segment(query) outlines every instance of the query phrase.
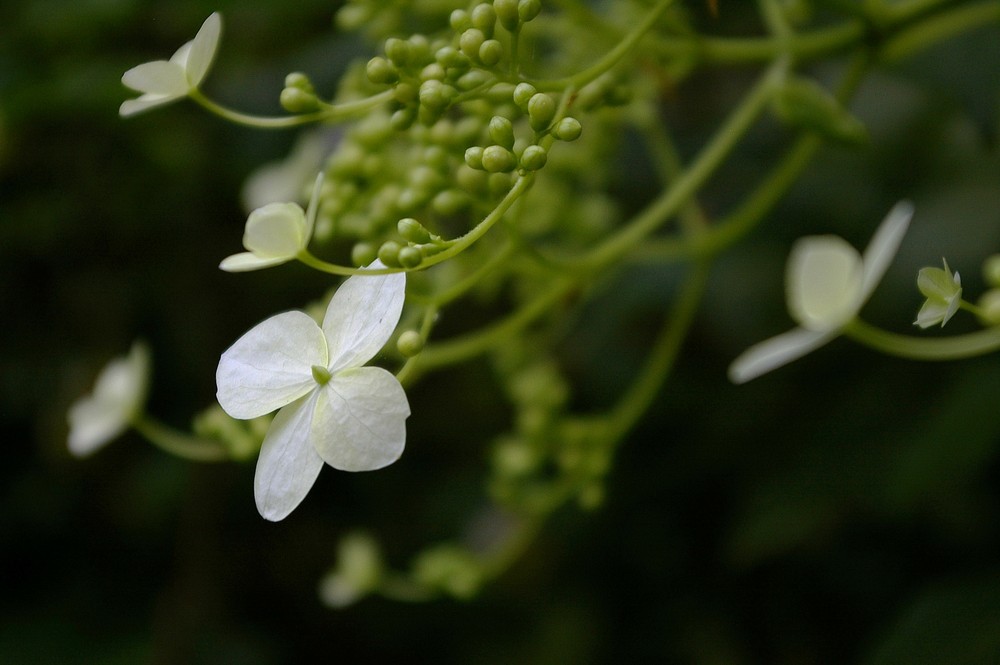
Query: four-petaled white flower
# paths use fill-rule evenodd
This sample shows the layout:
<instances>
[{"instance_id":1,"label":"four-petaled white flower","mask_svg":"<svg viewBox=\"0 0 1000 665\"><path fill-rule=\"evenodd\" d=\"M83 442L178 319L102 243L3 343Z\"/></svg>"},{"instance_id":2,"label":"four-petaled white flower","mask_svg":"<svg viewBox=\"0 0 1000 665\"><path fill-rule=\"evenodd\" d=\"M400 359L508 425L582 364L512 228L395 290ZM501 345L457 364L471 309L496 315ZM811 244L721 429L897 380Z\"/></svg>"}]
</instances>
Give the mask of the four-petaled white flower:
<instances>
[{"instance_id":1,"label":"four-petaled white flower","mask_svg":"<svg viewBox=\"0 0 1000 665\"><path fill-rule=\"evenodd\" d=\"M222 355L217 372L218 400L223 409L234 418L251 419L279 409L263 441L255 473L255 499L262 517L274 521L282 520L301 502L314 483L324 462L338 469L349 471L375 470L398 460L405 445L405 419L411 414L406 396L395 375L379 367L362 367L383 347L396 327L404 301L405 274L357 275L347 279L331 299L321 328L304 312L292 311L272 316L246 333ZM385 268L378 260L368 268Z\"/></svg>"},{"instance_id":2,"label":"four-petaled white flower","mask_svg":"<svg viewBox=\"0 0 1000 665\"><path fill-rule=\"evenodd\" d=\"M943 269L926 267L919 270L917 283L920 291L926 298L913 324L925 329L934 325L939 324L943 327L957 311L960 305L962 291L960 275L957 271L952 273L945 259L943 259Z\"/></svg>"},{"instance_id":3,"label":"four-petaled white flower","mask_svg":"<svg viewBox=\"0 0 1000 665\"><path fill-rule=\"evenodd\" d=\"M221 16L216 12L207 18L194 39L188 42L175 52L169 61L160 60L142 64L126 71L122 78L123 85L143 93L137 98L124 101L120 107L120 116L127 117L185 97L200 85L208 71L214 57L221 33Z\"/></svg>"},{"instance_id":4,"label":"four-petaled white flower","mask_svg":"<svg viewBox=\"0 0 1000 665\"><path fill-rule=\"evenodd\" d=\"M147 391L150 368L149 351L143 343L135 342L128 356L117 358L108 363L97 378L93 392L74 403L68 413L69 426L68 446L73 455L82 456L91 454L124 432L143 407Z\"/></svg>"},{"instance_id":5,"label":"four-petaled white flower","mask_svg":"<svg viewBox=\"0 0 1000 665\"><path fill-rule=\"evenodd\" d=\"M743 383L807 354L837 337L842 329L855 318L887 270L898 249L913 214L912 204L904 201L895 205L879 227L862 256L842 238L835 236L812 236L799 239L793 247L786 269L786 297L789 314L802 326L753 346L730 364L729 377L735 383Z\"/></svg>"},{"instance_id":6,"label":"four-petaled white flower","mask_svg":"<svg viewBox=\"0 0 1000 665\"><path fill-rule=\"evenodd\" d=\"M307 211L303 211L299 205L294 203L271 203L253 211L247 219L243 239L244 247L249 251L229 256L220 263L220 269L231 272L250 271L282 264L295 259L307 246L311 238L317 212L319 195L324 176L321 172L316 179Z\"/></svg>"}]
</instances>

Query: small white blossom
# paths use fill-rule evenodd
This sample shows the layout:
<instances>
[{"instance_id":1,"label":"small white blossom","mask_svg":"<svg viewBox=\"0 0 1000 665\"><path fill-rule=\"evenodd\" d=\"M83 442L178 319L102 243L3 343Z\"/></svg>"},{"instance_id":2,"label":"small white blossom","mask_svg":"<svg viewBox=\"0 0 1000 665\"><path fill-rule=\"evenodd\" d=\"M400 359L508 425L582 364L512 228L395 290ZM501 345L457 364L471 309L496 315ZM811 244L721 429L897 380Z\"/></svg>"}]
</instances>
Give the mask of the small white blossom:
<instances>
[{"instance_id":1,"label":"small white blossom","mask_svg":"<svg viewBox=\"0 0 1000 665\"><path fill-rule=\"evenodd\" d=\"M143 407L147 392L150 368L149 352L146 346L140 342L135 342L128 356L117 358L108 363L97 378L93 392L74 403L68 413L69 426L68 445L70 451L79 457L91 454L124 432Z\"/></svg>"},{"instance_id":2,"label":"small white blossom","mask_svg":"<svg viewBox=\"0 0 1000 665\"><path fill-rule=\"evenodd\" d=\"M160 60L142 64L126 71L122 78L122 84L142 93L138 98L127 100L120 105L120 116L126 117L184 98L201 83L208 71L214 57L221 33L221 16L216 12L208 17L193 40L188 42L175 52L169 61Z\"/></svg>"},{"instance_id":3,"label":"small white blossom","mask_svg":"<svg viewBox=\"0 0 1000 665\"><path fill-rule=\"evenodd\" d=\"M843 328L855 318L869 298L891 263L906 231L913 213L912 205L904 201L894 206L877 230L863 256L843 239L835 236L812 236L799 239L792 248L786 271L786 297L789 313L801 327L755 345L742 354L729 366L729 377L735 383L743 383L794 360L827 343L838 336Z\"/></svg>"},{"instance_id":4,"label":"small white blossom","mask_svg":"<svg viewBox=\"0 0 1000 665\"><path fill-rule=\"evenodd\" d=\"M301 502L313 484L324 462L345 472L372 470L392 464L402 453L405 442L405 419L411 414L406 396L396 377L382 368L363 366L386 344L398 322L405 297L405 274L360 275L349 278L332 297L321 328L304 312L290 311L271 317L247 332L222 355L217 372L218 402L227 413L237 419L255 418L279 409L262 444L256 469L255 496L258 509L263 517L274 522L283 519ZM377 260L369 268L385 268Z\"/></svg>"},{"instance_id":5,"label":"small white blossom","mask_svg":"<svg viewBox=\"0 0 1000 665\"><path fill-rule=\"evenodd\" d=\"M297 203L271 203L255 210L248 217L243 238L244 247L249 251L229 256L220 263L220 269L231 272L250 271L282 264L295 259L307 246L311 238L318 207L318 202L323 176L318 174L306 212Z\"/></svg>"},{"instance_id":6,"label":"small white blossom","mask_svg":"<svg viewBox=\"0 0 1000 665\"><path fill-rule=\"evenodd\" d=\"M957 311L961 302L962 287L959 273L950 271L947 261L943 259L944 269L927 267L921 269L918 273L918 288L926 299L918 313L914 324L924 329L939 324L943 327Z\"/></svg>"}]
</instances>

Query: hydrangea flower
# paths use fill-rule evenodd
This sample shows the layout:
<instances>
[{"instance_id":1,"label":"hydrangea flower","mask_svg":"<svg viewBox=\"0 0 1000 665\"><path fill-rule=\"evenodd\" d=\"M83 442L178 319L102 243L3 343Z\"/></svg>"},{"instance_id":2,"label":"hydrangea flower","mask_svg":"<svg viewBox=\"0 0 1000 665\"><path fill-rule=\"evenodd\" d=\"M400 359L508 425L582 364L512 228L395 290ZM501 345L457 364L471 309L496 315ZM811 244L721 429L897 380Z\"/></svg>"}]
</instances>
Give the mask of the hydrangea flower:
<instances>
[{"instance_id":1,"label":"hydrangea flower","mask_svg":"<svg viewBox=\"0 0 1000 665\"><path fill-rule=\"evenodd\" d=\"M918 273L917 285L920 291L926 298L913 324L925 329L938 324L943 327L957 311L961 302L962 287L959 273L950 271L947 261L943 259L943 269L927 267L921 269Z\"/></svg>"},{"instance_id":2,"label":"hydrangea flower","mask_svg":"<svg viewBox=\"0 0 1000 665\"><path fill-rule=\"evenodd\" d=\"M398 322L405 295L405 274L357 275L346 280L330 301L321 327L303 311L292 311L273 316L250 330L223 353L217 370L218 402L231 417L248 420L278 410L262 443L255 474L255 501L262 517L274 521L282 520L301 502L314 483L324 462L343 471L362 471L383 468L398 459L405 445L405 419L411 414L406 396L395 375L381 368L363 366L386 344ZM385 268L378 260L369 268Z\"/></svg>"},{"instance_id":3,"label":"hydrangea flower","mask_svg":"<svg viewBox=\"0 0 1000 665\"><path fill-rule=\"evenodd\" d=\"M135 342L128 356L117 358L108 363L97 378L93 392L74 403L68 413L69 426L68 447L73 454L79 456L89 455L123 433L142 409L147 393L150 368L149 350L142 342Z\"/></svg>"},{"instance_id":4,"label":"hydrangea flower","mask_svg":"<svg viewBox=\"0 0 1000 665\"><path fill-rule=\"evenodd\" d=\"M282 264L295 259L307 246L311 238L317 212L319 195L323 178L322 173L317 176L307 211L295 203L271 203L255 210L248 217L243 238L244 247L249 251L229 256L220 263L220 269L231 272L250 271Z\"/></svg>"},{"instance_id":5,"label":"hydrangea flower","mask_svg":"<svg viewBox=\"0 0 1000 665\"><path fill-rule=\"evenodd\" d=\"M214 57L221 33L221 16L216 12L208 17L193 40L188 42L175 52L169 61L162 60L145 63L126 71L122 78L123 85L143 93L137 98L124 101L118 110L121 116L126 117L184 98L201 83L208 71Z\"/></svg>"},{"instance_id":6,"label":"hydrangea flower","mask_svg":"<svg viewBox=\"0 0 1000 665\"><path fill-rule=\"evenodd\" d=\"M753 346L743 353L729 367L729 377L735 383L743 383L794 360L820 347L838 336L843 328L855 318L887 270L898 249L913 214L912 204L904 201L895 205L880 225L865 251L863 256L842 238L835 236L810 236L799 239L793 247L786 269L786 299L789 312L800 327Z\"/></svg>"}]
</instances>

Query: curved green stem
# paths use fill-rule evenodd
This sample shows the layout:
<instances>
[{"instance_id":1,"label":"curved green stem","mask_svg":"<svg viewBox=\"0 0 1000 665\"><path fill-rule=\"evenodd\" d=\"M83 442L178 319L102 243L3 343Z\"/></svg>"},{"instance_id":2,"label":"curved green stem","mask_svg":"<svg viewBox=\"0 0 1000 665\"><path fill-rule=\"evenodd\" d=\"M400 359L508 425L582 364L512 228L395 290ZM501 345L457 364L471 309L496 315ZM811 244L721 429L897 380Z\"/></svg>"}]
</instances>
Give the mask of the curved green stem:
<instances>
[{"instance_id":1,"label":"curved green stem","mask_svg":"<svg viewBox=\"0 0 1000 665\"><path fill-rule=\"evenodd\" d=\"M572 76L560 79L535 81L534 85L539 89L559 90L569 87L579 88L594 80L611 69L618 64L636 47L639 42L651 29L667 8L674 4L675 0L660 0L639 24L610 51L596 63Z\"/></svg>"},{"instance_id":2,"label":"curved green stem","mask_svg":"<svg viewBox=\"0 0 1000 665\"><path fill-rule=\"evenodd\" d=\"M424 259L422 263L414 268L390 268L374 270L350 267L329 263L314 256L307 250L301 251L296 258L303 263L319 271L344 276L363 274L376 275L421 270L443 262L462 252L472 245L490 230L510 208L531 186L534 180L534 174L528 174L519 177L509 191L493 210L475 227L463 236L449 241L447 248Z\"/></svg>"},{"instance_id":3,"label":"curved green stem","mask_svg":"<svg viewBox=\"0 0 1000 665\"><path fill-rule=\"evenodd\" d=\"M856 342L890 355L911 359L929 361L953 360L973 357L1000 350L1000 327L995 327L976 332L951 337L933 338L922 338L888 332L857 319L844 328L843 334Z\"/></svg>"},{"instance_id":4,"label":"curved green stem","mask_svg":"<svg viewBox=\"0 0 1000 665\"><path fill-rule=\"evenodd\" d=\"M577 286L577 281L563 278L554 281L549 287L508 317L481 330L455 339L434 344L417 356L419 369L423 370L450 364L476 356L501 343L510 335L515 333L542 315L561 298Z\"/></svg>"},{"instance_id":5,"label":"curved green stem","mask_svg":"<svg viewBox=\"0 0 1000 665\"><path fill-rule=\"evenodd\" d=\"M786 74L787 64L783 59L773 64L742 101L694 161L674 183L628 225L602 244L587 253L577 257L550 260L571 269L589 270L612 263L664 223L689 201L728 156L764 110L772 97L775 87Z\"/></svg>"},{"instance_id":6,"label":"curved green stem","mask_svg":"<svg viewBox=\"0 0 1000 665\"><path fill-rule=\"evenodd\" d=\"M205 462L214 462L225 461L229 459L228 451L218 442L196 437L167 426L147 416L139 416L132 423L132 427L151 443L165 451L178 457L194 461Z\"/></svg>"},{"instance_id":7,"label":"curved green stem","mask_svg":"<svg viewBox=\"0 0 1000 665\"><path fill-rule=\"evenodd\" d=\"M265 129L278 129L291 128L323 121L337 120L361 115L393 99L393 90L387 90L367 98L335 105L328 105L316 112L292 116L267 117L255 116L233 110L219 104L208 98L199 89L194 89L189 92L189 97L207 110L222 118L238 124Z\"/></svg>"},{"instance_id":8,"label":"curved green stem","mask_svg":"<svg viewBox=\"0 0 1000 665\"><path fill-rule=\"evenodd\" d=\"M662 331L644 365L641 373L622 397L608 418L606 434L612 444L622 438L639 420L651 405L673 367L683 342L686 338L692 324L707 283L711 262L706 260L695 264L666 320Z\"/></svg>"}]
</instances>

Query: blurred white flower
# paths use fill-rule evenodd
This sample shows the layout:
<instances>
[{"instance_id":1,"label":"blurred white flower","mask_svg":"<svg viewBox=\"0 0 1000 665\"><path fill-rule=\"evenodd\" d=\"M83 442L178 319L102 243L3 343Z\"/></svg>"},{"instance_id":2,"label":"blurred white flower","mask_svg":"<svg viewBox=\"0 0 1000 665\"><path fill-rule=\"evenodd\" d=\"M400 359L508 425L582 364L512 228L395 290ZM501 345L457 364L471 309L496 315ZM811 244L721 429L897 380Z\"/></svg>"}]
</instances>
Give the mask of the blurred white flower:
<instances>
[{"instance_id":1,"label":"blurred white flower","mask_svg":"<svg viewBox=\"0 0 1000 665\"><path fill-rule=\"evenodd\" d=\"M295 259L307 246L311 238L317 212L319 195L323 178L323 173L317 175L307 212L295 203L271 203L255 210L248 217L243 238L244 247L249 251L229 256L220 263L220 269L231 272L250 271L282 264Z\"/></svg>"},{"instance_id":2,"label":"blurred white flower","mask_svg":"<svg viewBox=\"0 0 1000 665\"><path fill-rule=\"evenodd\" d=\"M946 260L943 259L943 269L927 267L921 269L918 273L917 285L920 291L926 298L913 324L923 328L927 328L939 324L943 327L957 311L961 302L962 289L960 276L958 272L951 272Z\"/></svg>"},{"instance_id":3,"label":"blurred white flower","mask_svg":"<svg viewBox=\"0 0 1000 665\"><path fill-rule=\"evenodd\" d=\"M142 93L138 98L126 100L120 105L120 116L127 117L183 98L199 86L207 73L215 54L221 33L221 16L216 11L207 18L194 39L188 42L175 52L169 61L160 60L142 64L126 71L122 78L122 84Z\"/></svg>"},{"instance_id":4,"label":"blurred white flower","mask_svg":"<svg viewBox=\"0 0 1000 665\"><path fill-rule=\"evenodd\" d=\"M786 271L786 297L789 314L802 326L753 346L730 364L729 379L735 383L743 383L796 359L827 343L838 336L843 328L855 318L887 270L897 251L913 214L913 206L904 200L895 205L880 225L862 256L842 238L835 236L812 236L799 239L792 248Z\"/></svg>"},{"instance_id":5,"label":"blurred white flower","mask_svg":"<svg viewBox=\"0 0 1000 665\"><path fill-rule=\"evenodd\" d=\"M363 366L384 346L398 323L405 296L405 274L382 275L356 275L345 281L330 301L322 327L302 311L292 311L273 316L250 330L222 355L217 372L218 402L230 416L240 419L255 418L279 409L262 444L255 475L255 499L261 515L272 522L283 519L301 502L314 483L324 462L344 471L374 470L392 464L402 453L405 442L405 419L411 414L406 395L395 376L382 368ZM370 268L385 268L378 260Z\"/></svg>"},{"instance_id":6,"label":"blurred white flower","mask_svg":"<svg viewBox=\"0 0 1000 665\"><path fill-rule=\"evenodd\" d=\"M147 393L150 369L149 351L144 343L135 342L128 356L117 358L108 363L97 378L93 392L74 403L68 413L69 427L68 446L73 455L82 456L91 454L124 432L143 407Z\"/></svg>"}]
</instances>

